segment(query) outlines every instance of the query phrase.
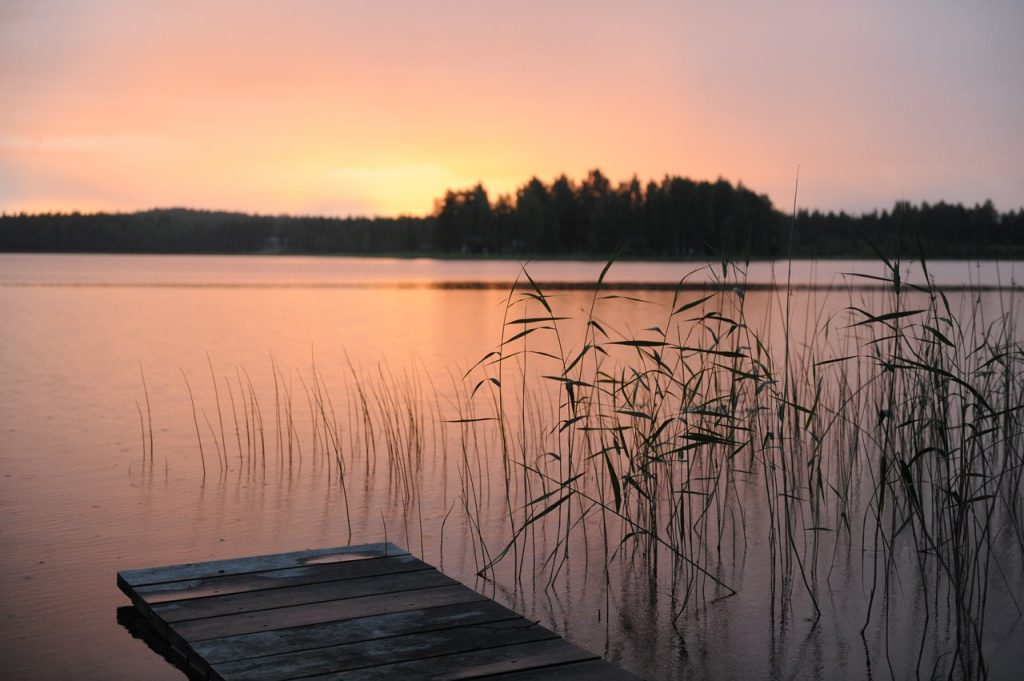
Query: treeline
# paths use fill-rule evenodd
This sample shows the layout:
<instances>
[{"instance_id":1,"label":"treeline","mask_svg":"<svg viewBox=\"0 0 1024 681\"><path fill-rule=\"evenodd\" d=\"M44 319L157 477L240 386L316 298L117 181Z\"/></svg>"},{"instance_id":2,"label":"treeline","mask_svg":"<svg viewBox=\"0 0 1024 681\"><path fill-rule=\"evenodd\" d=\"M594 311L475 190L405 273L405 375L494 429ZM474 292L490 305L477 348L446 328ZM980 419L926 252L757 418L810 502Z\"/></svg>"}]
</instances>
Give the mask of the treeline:
<instances>
[{"instance_id":1,"label":"treeline","mask_svg":"<svg viewBox=\"0 0 1024 681\"><path fill-rule=\"evenodd\" d=\"M853 217L844 213L799 212L794 223L794 243L796 252L826 256L870 256L878 250L891 255L961 258L1019 258L1024 256L1024 209L999 214L990 200L972 207L942 202L936 204L897 202L891 211L872 212Z\"/></svg>"},{"instance_id":2,"label":"treeline","mask_svg":"<svg viewBox=\"0 0 1024 681\"><path fill-rule=\"evenodd\" d=\"M669 258L745 253L769 255L778 251L784 225L768 198L727 182L696 182L678 177L667 177L660 183L650 182L643 186L637 178L614 187L600 171L594 170L579 184L562 175L548 186L534 177L512 196L502 196L492 203L482 185L459 192L449 191L439 203L436 212L437 245L446 253L458 250L505 254L568 255L604 255L620 249L627 255Z\"/></svg>"},{"instance_id":3,"label":"treeline","mask_svg":"<svg viewBox=\"0 0 1024 681\"><path fill-rule=\"evenodd\" d=\"M342 253L365 254L419 250L428 220L419 218L346 218L266 216L175 208L131 213L62 214L6 215L0 218L0 251L17 252L78 252L191 254L300 253Z\"/></svg>"},{"instance_id":4,"label":"treeline","mask_svg":"<svg viewBox=\"0 0 1024 681\"><path fill-rule=\"evenodd\" d=\"M767 197L726 181L700 182L673 176L643 184L636 178L614 185L596 169L579 183L562 176L548 184L534 177L514 193L492 199L482 185L445 193L431 216L390 218L266 216L181 209L154 210L134 213L0 215L0 251L19 252L392 254L582 257L605 257L616 251L627 257L670 259L694 258L835 257L873 256L875 250L917 256L919 243L927 257L1024 257L1024 209L1000 214L990 202L974 206L897 203L892 209L859 215L800 211L794 218L775 209Z\"/></svg>"}]
</instances>

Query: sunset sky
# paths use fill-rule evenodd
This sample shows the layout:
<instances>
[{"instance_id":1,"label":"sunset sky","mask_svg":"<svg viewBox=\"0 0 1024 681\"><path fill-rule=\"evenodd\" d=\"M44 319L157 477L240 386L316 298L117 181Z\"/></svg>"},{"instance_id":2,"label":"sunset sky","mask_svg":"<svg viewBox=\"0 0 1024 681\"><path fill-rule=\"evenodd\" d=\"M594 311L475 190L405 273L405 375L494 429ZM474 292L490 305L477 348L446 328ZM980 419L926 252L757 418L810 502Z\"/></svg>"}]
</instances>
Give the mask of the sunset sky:
<instances>
[{"instance_id":1,"label":"sunset sky","mask_svg":"<svg viewBox=\"0 0 1024 681\"><path fill-rule=\"evenodd\" d=\"M512 191L534 175L548 182L562 172L578 179L597 166L616 183L637 174L642 180L670 175L741 182L788 210L800 166L800 206L857 212L890 206L897 199L975 203L991 198L1002 211L1024 207L1024 3L1014 0L979 3L926 0L836 2L735 0L723 2L656 1L319 0L206 2L190 0L0 0L0 211L130 210L176 206L268 213L393 215L429 213L444 190L483 182L493 195Z\"/></svg>"}]
</instances>

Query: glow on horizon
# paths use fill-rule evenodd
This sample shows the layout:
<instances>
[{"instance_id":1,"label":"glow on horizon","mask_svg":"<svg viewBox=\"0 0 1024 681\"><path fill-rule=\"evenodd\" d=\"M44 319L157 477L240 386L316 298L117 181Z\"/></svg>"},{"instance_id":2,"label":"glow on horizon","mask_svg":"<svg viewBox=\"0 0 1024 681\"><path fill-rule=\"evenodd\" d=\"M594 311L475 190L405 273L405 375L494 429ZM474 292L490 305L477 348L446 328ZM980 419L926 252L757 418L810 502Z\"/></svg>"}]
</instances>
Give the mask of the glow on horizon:
<instances>
[{"instance_id":1,"label":"glow on horizon","mask_svg":"<svg viewBox=\"0 0 1024 681\"><path fill-rule=\"evenodd\" d=\"M1017 83L1024 61L1024 8L1013 2L973 5L922 1L828 6L807 2L705 4L656 0L631 3L529 0L512 5L443 1L162 2L155 0L10 0L0 6L0 211L132 210L176 206L268 213L393 215L429 213L445 190L484 182L492 197L513 191L534 175L548 182L562 172L577 180L596 167L614 181L659 179L666 174L741 182L788 209L797 164L801 165L800 206L853 211L887 208L897 199L975 203L991 198L1001 210L1024 206L1024 91Z\"/></svg>"}]
</instances>

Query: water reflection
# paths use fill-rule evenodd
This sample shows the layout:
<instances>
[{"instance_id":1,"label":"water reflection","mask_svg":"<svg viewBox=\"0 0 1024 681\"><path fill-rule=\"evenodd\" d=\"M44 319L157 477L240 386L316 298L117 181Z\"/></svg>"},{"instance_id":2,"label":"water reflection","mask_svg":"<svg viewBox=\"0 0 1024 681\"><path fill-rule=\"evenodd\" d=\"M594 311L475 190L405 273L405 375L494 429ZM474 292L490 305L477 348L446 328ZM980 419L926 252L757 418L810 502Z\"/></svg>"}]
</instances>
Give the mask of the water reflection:
<instances>
[{"instance_id":1,"label":"water reflection","mask_svg":"<svg viewBox=\"0 0 1024 681\"><path fill-rule=\"evenodd\" d=\"M436 290L421 288L194 288L0 287L3 351L0 358L0 440L5 468L0 483L0 569L15 577L0 587L9 609L0 648L14 676L26 676L55 629L75 632L65 644L68 658L102 648L109 658L84 670L79 678L154 677L151 653L138 650L109 619L109 608L123 601L112 581L117 569L391 539L500 601L650 678L747 678L752 668L785 678L928 676L947 667L957 627L940 612L944 594L929 586L912 554L895 554L890 604L877 597L866 634L872 581L885 579L884 544L873 542L873 516L853 509L871 498L877 461L865 457L878 409L865 401L863 422L837 420L828 431L845 440L861 432L862 448L820 462L829 497L849 500L793 520L795 552L809 569L805 588L797 562L772 552L787 544L786 523L767 511L773 469L744 451L717 470L727 492L686 539L688 557L738 594L731 597L710 578L656 550L651 563L609 518L571 535L555 578L545 556L567 527L537 523L537 534L482 578L476 574L506 546L511 518L522 519L524 503L554 489L524 478L521 465L506 480L500 434L470 419L492 417L498 405L486 382L472 399L462 375L501 340L504 293L496 290ZM767 292L723 295L725 316L742 309L752 330L771 348L789 333L795 356L813 363L829 358L815 349L826 341L832 357L859 355L864 340L846 308L885 309L885 292L819 291L794 295L790 324L780 322L785 299ZM515 416L504 445L521 464L554 466L567 396L540 355L522 355L505 362L506 410ZM215 259L117 260L117 264L57 259L0 276L44 279L65 268L69 280L88 283L100 273L126 283L145 277L174 282L255 276ZM1010 678L1022 655L1015 597L1022 590L1020 566L1011 560L992 564L985 626L991 678ZM597 319L609 333L649 338L651 327L664 327L671 292L653 291L598 303ZM1021 302L1010 294L949 295L953 317L979 310L987 322ZM271 282L340 277L333 264L297 260L258 274ZM557 316L586 317L594 295L588 291L558 291L550 298ZM593 327L567 320L560 327L564 356L580 351ZM843 376L822 371L827 391L877 367L866 351ZM991 537L992 556L1013 553L1012 531ZM55 659L36 678L63 678L69 672ZM808 455L798 468L801 486L811 480ZM143 365L152 410L145 408L139 371ZM574 498L545 517L556 522L566 507L581 509ZM703 509L694 494L691 500L687 528ZM181 373L196 391L195 421ZM909 297L906 310L928 305L927 296ZM809 593L814 593L823 614L815 623ZM201 474L198 441L206 450L207 476ZM636 349L620 346L608 353L625 359ZM508 505L508 488L530 492ZM537 301L520 315L540 314ZM153 448L142 445L152 425ZM14 588L30 576L32 590Z\"/></svg>"},{"instance_id":2,"label":"water reflection","mask_svg":"<svg viewBox=\"0 0 1024 681\"><path fill-rule=\"evenodd\" d=\"M172 646L156 631L149 624L145 617L133 606L123 606L116 609L116 620L119 625L130 634L132 638L142 641L150 650L158 655L167 663L180 672L191 681L203 681L206 677L189 665L187 656L182 654Z\"/></svg>"}]
</instances>

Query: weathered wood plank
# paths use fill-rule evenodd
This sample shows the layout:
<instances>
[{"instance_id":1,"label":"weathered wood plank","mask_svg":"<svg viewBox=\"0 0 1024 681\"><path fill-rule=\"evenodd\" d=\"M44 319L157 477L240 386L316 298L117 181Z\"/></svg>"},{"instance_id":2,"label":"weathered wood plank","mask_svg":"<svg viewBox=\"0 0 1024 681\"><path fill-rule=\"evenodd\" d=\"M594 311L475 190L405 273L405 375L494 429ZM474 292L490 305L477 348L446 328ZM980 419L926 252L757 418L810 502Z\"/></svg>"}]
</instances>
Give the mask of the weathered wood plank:
<instances>
[{"instance_id":1,"label":"weathered wood plank","mask_svg":"<svg viewBox=\"0 0 1024 681\"><path fill-rule=\"evenodd\" d=\"M118 573L119 580L132 587L148 584L206 578L221 575L238 574L310 565L385 557L409 553L391 542L335 548L315 549L288 553L174 565L165 567L125 570Z\"/></svg>"},{"instance_id":2,"label":"weathered wood plank","mask_svg":"<svg viewBox=\"0 0 1024 681\"><path fill-rule=\"evenodd\" d=\"M430 607L483 600L484 596L460 584L450 586L423 589L335 601L331 601L224 616L185 621L172 625L172 629L186 640L195 641L303 625L358 618L376 614L385 614Z\"/></svg>"},{"instance_id":3,"label":"weathered wood plank","mask_svg":"<svg viewBox=\"0 0 1024 681\"><path fill-rule=\"evenodd\" d=\"M289 679L323 674L429 658L443 661L447 655L464 652L489 650L536 641L558 639L554 632L520 619L489 624L365 641L294 653L289 653L215 665L216 672L226 681L285 681Z\"/></svg>"},{"instance_id":4,"label":"weathered wood plank","mask_svg":"<svg viewBox=\"0 0 1024 681\"><path fill-rule=\"evenodd\" d=\"M270 651L285 653L374 639L380 639L401 635L443 630L461 626L489 623L523 618L513 611L489 599L470 602L359 618L200 641L193 643L194 651L211 663L239 660L266 655Z\"/></svg>"},{"instance_id":5,"label":"weathered wood plank","mask_svg":"<svg viewBox=\"0 0 1024 681\"><path fill-rule=\"evenodd\" d=\"M395 574L420 570L434 570L431 566L409 554L396 556L336 563L330 563L238 574L225 575L196 579L142 585L134 587L134 591L152 605L170 601L221 595L289 586L309 584L378 575Z\"/></svg>"},{"instance_id":6,"label":"weathered wood plank","mask_svg":"<svg viewBox=\"0 0 1024 681\"><path fill-rule=\"evenodd\" d=\"M590 660L503 674L499 676L476 677L500 681L640 681L640 678L603 660Z\"/></svg>"},{"instance_id":7,"label":"weathered wood plank","mask_svg":"<svg viewBox=\"0 0 1024 681\"><path fill-rule=\"evenodd\" d=\"M459 653L438 657L414 660L316 676L317 681L375 681L401 679L416 679L420 681L448 681L456 679L469 679L522 670L543 668L566 663L597 659L597 656L561 639L552 639L535 642Z\"/></svg>"},{"instance_id":8,"label":"weathered wood plank","mask_svg":"<svg viewBox=\"0 0 1024 681\"><path fill-rule=\"evenodd\" d=\"M441 679L498 678L508 681L548 681L597 678L619 681L636 678L437 571L393 544L371 544L118 572L118 585L130 597L154 634L167 640L176 657L211 678L229 681L283 681L300 678L333 679Z\"/></svg>"},{"instance_id":9,"label":"weathered wood plank","mask_svg":"<svg viewBox=\"0 0 1024 681\"><path fill-rule=\"evenodd\" d=\"M389 575L385 575L278 588L160 603L152 607L153 612L169 623L294 606L435 587L457 585L456 581L432 569ZM338 604L340 610L344 605Z\"/></svg>"}]
</instances>

